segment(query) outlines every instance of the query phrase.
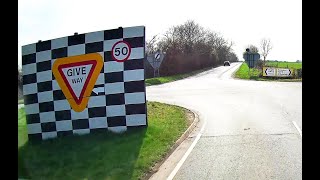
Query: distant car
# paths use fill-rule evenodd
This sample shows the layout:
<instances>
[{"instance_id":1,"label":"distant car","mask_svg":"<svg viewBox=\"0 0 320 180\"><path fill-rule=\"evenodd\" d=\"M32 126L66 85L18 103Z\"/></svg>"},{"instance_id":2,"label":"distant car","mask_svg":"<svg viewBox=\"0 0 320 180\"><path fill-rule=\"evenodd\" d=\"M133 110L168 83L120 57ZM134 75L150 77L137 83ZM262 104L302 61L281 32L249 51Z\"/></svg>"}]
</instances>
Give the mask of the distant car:
<instances>
[{"instance_id":1,"label":"distant car","mask_svg":"<svg viewBox=\"0 0 320 180\"><path fill-rule=\"evenodd\" d=\"M230 62L228 61L224 61L224 66L230 66Z\"/></svg>"}]
</instances>

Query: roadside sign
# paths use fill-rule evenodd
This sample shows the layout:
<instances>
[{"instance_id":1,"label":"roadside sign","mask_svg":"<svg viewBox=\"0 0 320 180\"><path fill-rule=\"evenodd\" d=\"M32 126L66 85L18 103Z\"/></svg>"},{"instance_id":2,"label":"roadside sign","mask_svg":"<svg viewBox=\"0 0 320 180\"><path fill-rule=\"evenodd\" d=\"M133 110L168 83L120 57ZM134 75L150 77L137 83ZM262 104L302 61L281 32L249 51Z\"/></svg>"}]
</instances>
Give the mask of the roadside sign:
<instances>
[{"instance_id":1,"label":"roadside sign","mask_svg":"<svg viewBox=\"0 0 320 180\"><path fill-rule=\"evenodd\" d=\"M163 53L159 51L157 51L157 52L147 56L147 59L151 66L155 69L159 69L160 66L164 58L164 53Z\"/></svg>"},{"instance_id":2,"label":"roadside sign","mask_svg":"<svg viewBox=\"0 0 320 180\"><path fill-rule=\"evenodd\" d=\"M154 58L150 55L148 55L147 58L148 61L153 68L154 68L153 63Z\"/></svg>"},{"instance_id":3,"label":"roadside sign","mask_svg":"<svg viewBox=\"0 0 320 180\"><path fill-rule=\"evenodd\" d=\"M76 33L73 35L38 42L22 46L23 93L26 110L26 118L29 140L36 139L43 139L53 138L70 134L76 135L88 134L97 129L100 131L122 132L126 131L129 127L146 127L148 123L145 81L145 26L135 26L131 27L121 27L80 34ZM65 131L69 133L61 133Z\"/></svg>"},{"instance_id":4,"label":"roadside sign","mask_svg":"<svg viewBox=\"0 0 320 180\"><path fill-rule=\"evenodd\" d=\"M268 67L263 67L263 76L280 77L289 77L293 76L293 69L282 68Z\"/></svg>"},{"instance_id":5,"label":"roadside sign","mask_svg":"<svg viewBox=\"0 0 320 180\"><path fill-rule=\"evenodd\" d=\"M164 53L160 52L162 51L158 51L152 54L147 56L147 59L151 66L153 67L154 71L154 77L155 77L157 76L155 75L160 76L160 74L159 70L162 60L163 62L164 57Z\"/></svg>"},{"instance_id":6,"label":"roadside sign","mask_svg":"<svg viewBox=\"0 0 320 180\"><path fill-rule=\"evenodd\" d=\"M266 67L268 68L264 67L263 70L263 76L275 76L276 74L276 68Z\"/></svg>"},{"instance_id":7,"label":"roadside sign","mask_svg":"<svg viewBox=\"0 0 320 180\"><path fill-rule=\"evenodd\" d=\"M255 61L249 60L251 61L246 61L247 65L248 63L249 68L251 68L255 67L256 63L256 61Z\"/></svg>"},{"instance_id":8,"label":"roadside sign","mask_svg":"<svg viewBox=\"0 0 320 180\"><path fill-rule=\"evenodd\" d=\"M247 52L243 54L243 58L244 58L249 67L250 68L256 67L254 66L257 64L257 60L260 59L260 54L258 53L253 53Z\"/></svg>"},{"instance_id":9,"label":"roadside sign","mask_svg":"<svg viewBox=\"0 0 320 180\"><path fill-rule=\"evenodd\" d=\"M127 60L129 57L131 53L131 48L130 44L125 41L120 41L116 42L113 46L111 51L112 53L112 59L118 62L122 62Z\"/></svg>"},{"instance_id":10,"label":"roadside sign","mask_svg":"<svg viewBox=\"0 0 320 180\"><path fill-rule=\"evenodd\" d=\"M282 69L278 68L277 71L277 76L282 77L286 77L291 76L292 73L290 69Z\"/></svg>"},{"instance_id":11,"label":"roadside sign","mask_svg":"<svg viewBox=\"0 0 320 180\"><path fill-rule=\"evenodd\" d=\"M57 82L69 103L73 110L77 112L80 112L84 110L88 102L90 95L98 77L103 66L103 61L102 56L98 53L90 53L92 54L87 54L62 58L58 58L53 64L52 71L55 77Z\"/></svg>"}]
</instances>

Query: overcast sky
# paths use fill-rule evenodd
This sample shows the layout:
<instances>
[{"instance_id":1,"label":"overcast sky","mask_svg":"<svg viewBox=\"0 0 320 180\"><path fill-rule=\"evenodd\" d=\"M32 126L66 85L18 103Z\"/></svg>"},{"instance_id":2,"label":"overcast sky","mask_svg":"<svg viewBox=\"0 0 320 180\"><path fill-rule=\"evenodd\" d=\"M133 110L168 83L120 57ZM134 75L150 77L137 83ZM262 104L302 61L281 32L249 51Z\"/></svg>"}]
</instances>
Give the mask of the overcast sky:
<instances>
[{"instance_id":1,"label":"overcast sky","mask_svg":"<svg viewBox=\"0 0 320 180\"><path fill-rule=\"evenodd\" d=\"M273 48L266 59L293 61L302 60L302 0L156 0L121 0L116 1L104 0L18 0L18 63L21 67L21 46L37 42L39 40L47 40L72 35L76 32L83 33L117 28L121 26L125 27L145 25L146 29L146 39L150 40L153 35L158 35L160 38L170 27L182 24L188 20L192 20L204 27L221 34L226 39L234 42L233 50L237 55L240 60L243 60L242 53L248 44L253 44L260 48L260 42L262 38L270 38Z\"/></svg>"}]
</instances>

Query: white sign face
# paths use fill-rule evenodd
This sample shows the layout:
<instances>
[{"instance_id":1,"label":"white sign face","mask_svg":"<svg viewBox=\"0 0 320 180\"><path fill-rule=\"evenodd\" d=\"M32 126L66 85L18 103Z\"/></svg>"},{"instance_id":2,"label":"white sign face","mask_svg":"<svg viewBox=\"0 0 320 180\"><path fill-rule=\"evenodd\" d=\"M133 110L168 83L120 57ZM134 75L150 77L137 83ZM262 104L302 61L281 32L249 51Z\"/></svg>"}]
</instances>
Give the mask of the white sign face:
<instances>
[{"instance_id":1,"label":"white sign face","mask_svg":"<svg viewBox=\"0 0 320 180\"><path fill-rule=\"evenodd\" d=\"M266 67L263 67L263 76L267 76L282 77L288 77L293 76L292 74L293 70L292 69L284 68L267 67Z\"/></svg>"},{"instance_id":2,"label":"white sign face","mask_svg":"<svg viewBox=\"0 0 320 180\"><path fill-rule=\"evenodd\" d=\"M147 59L151 66L155 69L159 69L160 66L162 61L164 58L164 54L161 52L157 52L151 55L147 56Z\"/></svg>"},{"instance_id":3,"label":"white sign face","mask_svg":"<svg viewBox=\"0 0 320 180\"><path fill-rule=\"evenodd\" d=\"M112 57L115 61L120 62L122 62L128 59L131 53L131 48L129 44L130 43L128 43L124 41L119 41L113 45L112 50Z\"/></svg>"},{"instance_id":4,"label":"white sign face","mask_svg":"<svg viewBox=\"0 0 320 180\"><path fill-rule=\"evenodd\" d=\"M290 76L291 74L291 73L290 69L282 69L278 68L277 71L277 76Z\"/></svg>"},{"instance_id":5,"label":"white sign face","mask_svg":"<svg viewBox=\"0 0 320 180\"><path fill-rule=\"evenodd\" d=\"M275 76L276 74L276 68L268 68L265 70L266 76Z\"/></svg>"},{"instance_id":6,"label":"white sign face","mask_svg":"<svg viewBox=\"0 0 320 180\"><path fill-rule=\"evenodd\" d=\"M158 60L160 59L160 53L158 51L155 55L155 59Z\"/></svg>"},{"instance_id":7,"label":"white sign face","mask_svg":"<svg viewBox=\"0 0 320 180\"><path fill-rule=\"evenodd\" d=\"M66 84L73 92L75 96L79 99L81 95L83 97L84 87L87 81L87 79L92 67L92 64L88 64L90 65L85 65L70 67L62 68L62 70L64 77L68 83Z\"/></svg>"}]
</instances>

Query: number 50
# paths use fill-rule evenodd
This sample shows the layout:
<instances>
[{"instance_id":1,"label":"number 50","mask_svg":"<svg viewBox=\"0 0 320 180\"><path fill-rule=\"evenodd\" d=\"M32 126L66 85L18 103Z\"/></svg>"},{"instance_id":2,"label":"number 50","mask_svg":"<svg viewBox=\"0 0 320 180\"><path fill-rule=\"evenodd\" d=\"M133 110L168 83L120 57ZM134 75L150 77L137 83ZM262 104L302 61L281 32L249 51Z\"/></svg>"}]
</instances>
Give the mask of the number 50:
<instances>
[{"instance_id":1,"label":"number 50","mask_svg":"<svg viewBox=\"0 0 320 180\"><path fill-rule=\"evenodd\" d=\"M125 41L120 41L116 42L113 46L111 52L112 50L112 59L118 62L122 62L128 60L129 57L131 53L131 47L129 43Z\"/></svg>"},{"instance_id":2,"label":"number 50","mask_svg":"<svg viewBox=\"0 0 320 180\"><path fill-rule=\"evenodd\" d=\"M127 55L128 53L128 48L126 47L122 47L121 51L120 52L120 48L115 48L115 56L119 56L121 52L123 56L124 55Z\"/></svg>"}]
</instances>

